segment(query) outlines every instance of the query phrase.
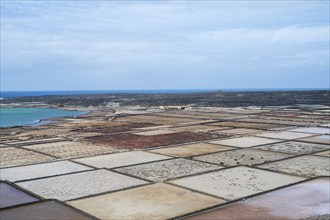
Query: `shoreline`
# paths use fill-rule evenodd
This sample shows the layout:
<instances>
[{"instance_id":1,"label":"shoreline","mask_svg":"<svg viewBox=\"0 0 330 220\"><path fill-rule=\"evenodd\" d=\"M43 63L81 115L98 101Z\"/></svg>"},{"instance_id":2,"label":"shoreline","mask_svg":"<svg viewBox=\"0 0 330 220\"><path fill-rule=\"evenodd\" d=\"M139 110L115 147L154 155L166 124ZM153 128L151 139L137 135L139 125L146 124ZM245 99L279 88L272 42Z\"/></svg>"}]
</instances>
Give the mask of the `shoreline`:
<instances>
[{"instance_id":1,"label":"shoreline","mask_svg":"<svg viewBox=\"0 0 330 220\"><path fill-rule=\"evenodd\" d=\"M52 123L56 123L60 122L60 120L68 118L72 118L74 116L63 115L65 116L52 117L42 118L30 123L20 125L4 126L0 126L0 129L12 128L19 127L32 127L44 125L49 125ZM75 116L78 118L83 115L89 117L87 116L93 112L91 111L86 111L84 112L80 110L76 110L61 108L50 108L44 107L44 109L54 109L59 110L72 111L72 113L74 113L74 111L80 111L84 113L80 113L76 116L76 114L73 114ZM22 108L36 108L34 107L7 107L7 109ZM36 107L39 108L41 107Z\"/></svg>"}]
</instances>

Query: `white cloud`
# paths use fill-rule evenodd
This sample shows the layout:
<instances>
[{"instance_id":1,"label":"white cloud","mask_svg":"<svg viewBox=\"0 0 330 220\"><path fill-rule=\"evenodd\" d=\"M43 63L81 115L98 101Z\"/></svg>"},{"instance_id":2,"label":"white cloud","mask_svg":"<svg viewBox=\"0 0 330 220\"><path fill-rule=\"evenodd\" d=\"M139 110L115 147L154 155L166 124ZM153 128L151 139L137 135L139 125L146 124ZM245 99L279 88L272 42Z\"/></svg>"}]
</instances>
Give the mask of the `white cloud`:
<instances>
[{"instance_id":1,"label":"white cloud","mask_svg":"<svg viewBox=\"0 0 330 220\"><path fill-rule=\"evenodd\" d=\"M223 82L217 74L228 74L227 77L241 78L249 75L254 76L257 72L261 75L266 73L258 70L268 70L272 73L274 68L284 73L293 74L298 67L320 67L324 75L327 71L329 54L325 52L329 45L329 2L266 1L260 2L248 1L42 1L1 1L1 51L2 75L7 76L21 73L25 75L34 75L51 72L54 77L58 71L68 79L83 75L91 75L97 73L104 76L121 76L127 74L143 80L146 72L161 76L185 76L188 81L194 79L211 79L209 83Z\"/></svg>"},{"instance_id":2,"label":"white cloud","mask_svg":"<svg viewBox=\"0 0 330 220\"><path fill-rule=\"evenodd\" d=\"M257 44L261 43L288 44L299 44L313 42L329 42L329 25L325 25L321 26L297 27L269 28L243 28L229 29L217 31L210 31L188 34L182 34L193 40L211 41L230 42L238 43L247 42L254 42Z\"/></svg>"},{"instance_id":3,"label":"white cloud","mask_svg":"<svg viewBox=\"0 0 330 220\"><path fill-rule=\"evenodd\" d=\"M306 53L307 52L301 53L282 55L278 55L274 56L275 59L280 60L280 61L276 67L279 68L290 68L299 67L316 66L320 66L329 67L329 61L330 57L329 54L330 52L327 50L322 50L318 51L313 51Z\"/></svg>"}]
</instances>

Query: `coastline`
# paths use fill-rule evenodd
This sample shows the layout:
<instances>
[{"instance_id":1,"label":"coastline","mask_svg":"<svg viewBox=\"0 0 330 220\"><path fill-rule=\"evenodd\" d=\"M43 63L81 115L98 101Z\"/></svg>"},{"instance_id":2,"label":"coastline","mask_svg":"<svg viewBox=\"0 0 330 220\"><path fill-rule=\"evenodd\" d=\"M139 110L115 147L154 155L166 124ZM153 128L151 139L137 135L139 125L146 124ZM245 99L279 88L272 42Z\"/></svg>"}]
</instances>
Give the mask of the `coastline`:
<instances>
[{"instance_id":1,"label":"coastline","mask_svg":"<svg viewBox=\"0 0 330 220\"><path fill-rule=\"evenodd\" d=\"M53 123L57 123L64 119L69 118L73 117L72 116L64 115L63 116L47 117L38 119L29 123L26 123L18 125L0 126L0 129L7 128L32 126L32 127L36 126L45 125L49 125ZM78 118L83 115L87 116L93 112L91 111L86 111L69 109L61 108L52 108L42 107L44 110L45 109L51 109L58 110L69 111L73 113L73 115L77 117ZM29 109L37 108L35 107L5 107L8 109L13 109L18 108L16 109L26 108L31 108ZM76 114L74 114L74 112L79 112ZM40 107L37 107L38 108L42 108Z\"/></svg>"},{"instance_id":2,"label":"coastline","mask_svg":"<svg viewBox=\"0 0 330 220\"><path fill-rule=\"evenodd\" d=\"M61 120L71 118L71 116L61 116L57 117L47 118L41 119L37 122L30 124L22 125L23 127L26 126L34 126L47 125L51 125L53 123L60 123ZM76 118L80 118L81 116L88 117L89 117L91 113L92 115L92 111L89 111L85 113L82 113L76 116ZM58 108L60 110L66 110L68 109ZM71 111L79 111L77 110L68 110Z\"/></svg>"},{"instance_id":3,"label":"coastline","mask_svg":"<svg viewBox=\"0 0 330 220\"><path fill-rule=\"evenodd\" d=\"M262 91L254 92L250 91L246 92L208 92L184 94L99 94L77 95L48 96L28 97L21 97L4 99L0 101L0 108L36 108L55 109L69 111L82 111L82 114L77 115L78 118L92 117L96 117L104 114L109 116L118 113L132 112L133 108L137 108L133 112L152 107L155 110L160 110L187 109L195 107L202 107L206 106L213 107L224 107L229 108L255 106L287 106L300 105L326 106L330 105L330 90L322 90L320 91ZM20 126L35 126L60 122L63 119L68 118L68 116L60 116L58 117L52 117L42 118L37 122L28 123Z\"/></svg>"}]
</instances>

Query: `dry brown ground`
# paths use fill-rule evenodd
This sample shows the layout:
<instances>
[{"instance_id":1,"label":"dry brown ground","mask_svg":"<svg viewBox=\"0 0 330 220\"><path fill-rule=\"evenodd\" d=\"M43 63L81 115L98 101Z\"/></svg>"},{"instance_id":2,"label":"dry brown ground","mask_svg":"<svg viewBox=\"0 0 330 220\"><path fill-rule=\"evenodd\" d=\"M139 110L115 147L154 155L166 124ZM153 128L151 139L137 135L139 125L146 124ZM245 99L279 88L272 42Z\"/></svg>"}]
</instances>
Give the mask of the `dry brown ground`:
<instances>
[{"instance_id":1,"label":"dry brown ground","mask_svg":"<svg viewBox=\"0 0 330 220\"><path fill-rule=\"evenodd\" d=\"M225 127L243 128L260 129L265 130L275 128L284 127L284 125L265 124L261 123L254 123L238 122L234 122L228 121L226 122L221 122L209 124L207 125L211 125Z\"/></svg>"},{"instance_id":2,"label":"dry brown ground","mask_svg":"<svg viewBox=\"0 0 330 220\"><path fill-rule=\"evenodd\" d=\"M88 132L109 133L116 133L129 131L135 128L139 128L155 126L155 124L151 123L122 123L114 122L106 126L93 126L85 128L83 128L79 131Z\"/></svg>"},{"instance_id":3,"label":"dry brown ground","mask_svg":"<svg viewBox=\"0 0 330 220\"><path fill-rule=\"evenodd\" d=\"M201 141L213 139L218 138L219 136L207 134L194 133L190 132L178 132L180 133L158 135L148 136L142 136L129 133L125 133L112 135L107 135L97 136L85 138L85 140L91 142L95 144L105 144L109 146L117 148L134 149L140 149L144 148L161 146L178 144L197 141Z\"/></svg>"},{"instance_id":4,"label":"dry brown ground","mask_svg":"<svg viewBox=\"0 0 330 220\"><path fill-rule=\"evenodd\" d=\"M167 125L174 124L191 122L195 121L195 119L181 118L177 118L165 117L149 115L134 115L136 116L132 116L120 117L115 119L116 122L127 122L134 123L132 122L139 123L148 123L152 122L152 123L161 125L164 124L169 124Z\"/></svg>"}]
</instances>

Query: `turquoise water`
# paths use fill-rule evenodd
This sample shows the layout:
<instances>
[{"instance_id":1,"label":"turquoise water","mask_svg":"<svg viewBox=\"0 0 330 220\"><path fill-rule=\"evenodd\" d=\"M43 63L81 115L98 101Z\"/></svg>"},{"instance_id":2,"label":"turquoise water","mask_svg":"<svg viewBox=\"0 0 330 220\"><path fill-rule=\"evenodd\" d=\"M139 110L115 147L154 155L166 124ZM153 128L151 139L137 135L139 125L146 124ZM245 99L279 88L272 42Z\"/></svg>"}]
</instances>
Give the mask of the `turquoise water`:
<instances>
[{"instance_id":1,"label":"turquoise water","mask_svg":"<svg viewBox=\"0 0 330 220\"><path fill-rule=\"evenodd\" d=\"M6 127L15 126L28 125L37 123L42 119L55 118L53 117L71 116L78 115L86 113L87 112L79 111L72 111L56 109L42 108L0 108L0 127Z\"/></svg>"}]
</instances>

